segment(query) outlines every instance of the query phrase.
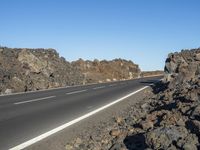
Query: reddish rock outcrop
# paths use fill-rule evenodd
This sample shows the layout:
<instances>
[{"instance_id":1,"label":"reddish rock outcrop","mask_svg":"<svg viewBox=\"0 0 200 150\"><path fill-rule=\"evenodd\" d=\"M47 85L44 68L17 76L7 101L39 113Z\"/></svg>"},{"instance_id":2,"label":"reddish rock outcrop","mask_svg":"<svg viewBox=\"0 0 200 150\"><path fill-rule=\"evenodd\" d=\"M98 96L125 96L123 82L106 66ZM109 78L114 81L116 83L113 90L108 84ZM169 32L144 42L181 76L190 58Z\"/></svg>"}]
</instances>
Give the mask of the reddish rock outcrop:
<instances>
[{"instance_id":1,"label":"reddish rock outcrop","mask_svg":"<svg viewBox=\"0 0 200 150\"><path fill-rule=\"evenodd\" d=\"M86 84L87 83L97 83L113 81L120 80L131 79L136 78L140 75L140 71L139 66L135 64L131 61L129 61L121 59L115 59L111 61L107 61L105 60L101 61L97 60L97 59L93 61L88 61L90 60L85 61L81 59L80 59L77 61L72 62L72 65L76 67L84 74Z\"/></svg>"}]
</instances>

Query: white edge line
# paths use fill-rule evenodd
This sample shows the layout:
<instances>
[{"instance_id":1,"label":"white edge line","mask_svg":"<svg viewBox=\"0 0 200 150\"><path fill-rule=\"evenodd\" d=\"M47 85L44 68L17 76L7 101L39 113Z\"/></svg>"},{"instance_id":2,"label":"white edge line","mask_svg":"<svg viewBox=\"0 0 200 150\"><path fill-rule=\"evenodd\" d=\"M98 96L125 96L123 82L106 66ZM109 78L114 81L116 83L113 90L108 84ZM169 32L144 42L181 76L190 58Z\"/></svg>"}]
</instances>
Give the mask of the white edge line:
<instances>
[{"instance_id":1,"label":"white edge line","mask_svg":"<svg viewBox=\"0 0 200 150\"><path fill-rule=\"evenodd\" d=\"M118 99L115 101L101 107L80 117L73 120L56 128L54 128L54 129L40 135L21 144L9 149L10 150L20 150L25 148L35 143L44 139L45 138L58 132L76 123L93 115L113 105L133 95L149 87L150 86L146 86L142 88L127 95L123 97Z\"/></svg>"},{"instance_id":2,"label":"white edge line","mask_svg":"<svg viewBox=\"0 0 200 150\"><path fill-rule=\"evenodd\" d=\"M65 94L69 95L79 93L87 91L87 89L83 90L75 91L67 93Z\"/></svg>"},{"instance_id":3,"label":"white edge line","mask_svg":"<svg viewBox=\"0 0 200 150\"><path fill-rule=\"evenodd\" d=\"M25 101L17 102L13 104L17 105L27 103L33 102L37 101L44 100L56 97L57 96L48 96L50 97L39 98Z\"/></svg>"}]
</instances>

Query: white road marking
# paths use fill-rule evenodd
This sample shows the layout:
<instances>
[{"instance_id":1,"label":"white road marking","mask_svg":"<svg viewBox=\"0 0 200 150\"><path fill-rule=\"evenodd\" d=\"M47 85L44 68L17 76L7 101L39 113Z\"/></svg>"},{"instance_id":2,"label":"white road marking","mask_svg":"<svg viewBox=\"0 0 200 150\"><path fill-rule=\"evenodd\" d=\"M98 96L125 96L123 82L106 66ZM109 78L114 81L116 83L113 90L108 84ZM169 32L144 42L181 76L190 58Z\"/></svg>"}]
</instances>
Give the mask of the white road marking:
<instances>
[{"instance_id":1,"label":"white road marking","mask_svg":"<svg viewBox=\"0 0 200 150\"><path fill-rule=\"evenodd\" d=\"M38 136L23 143L12 148L9 149L12 150L20 150L25 148L31 145L48 137L68 127L76 123L81 121L82 120L87 118L105 109L121 101L122 101L127 98L145 89L150 86L146 86L142 88L129 94L114 101L99 108L82 116L75 119L58 127L51 130Z\"/></svg>"},{"instance_id":2,"label":"white road marking","mask_svg":"<svg viewBox=\"0 0 200 150\"><path fill-rule=\"evenodd\" d=\"M116 84L110 84L112 85L108 85L111 87L118 85Z\"/></svg>"},{"instance_id":3,"label":"white road marking","mask_svg":"<svg viewBox=\"0 0 200 150\"><path fill-rule=\"evenodd\" d=\"M97 87L93 88L94 90L99 89L105 88L105 86L99 86L101 87Z\"/></svg>"},{"instance_id":4,"label":"white road marking","mask_svg":"<svg viewBox=\"0 0 200 150\"><path fill-rule=\"evenodd\" d=\"M69 95L79 93L87 91L87 89L83 90L77 91L75 91L67 93L65 94Z\"/></svg>"},{"instance_id":5,"label":"white road marking","mask_svg":"<svg viewBox=\"0 0 200 150\"><path fill-rule=\"evenodd\" d=\"M38 101L44 100L56 97L57 96L50 96L48 97L47 97L35 99L24 101L13 103L16 105L27 103Z\"/></svg>"},{"instance_id":6,"label":"white road marking","mask_svg":"<svg viewBox=\"0 0 200 150\"><path fill-rule=\"evenodd\" d=\"M88 106L87 109L90 109L94 106Z\"/></svg>"}]
</instances>

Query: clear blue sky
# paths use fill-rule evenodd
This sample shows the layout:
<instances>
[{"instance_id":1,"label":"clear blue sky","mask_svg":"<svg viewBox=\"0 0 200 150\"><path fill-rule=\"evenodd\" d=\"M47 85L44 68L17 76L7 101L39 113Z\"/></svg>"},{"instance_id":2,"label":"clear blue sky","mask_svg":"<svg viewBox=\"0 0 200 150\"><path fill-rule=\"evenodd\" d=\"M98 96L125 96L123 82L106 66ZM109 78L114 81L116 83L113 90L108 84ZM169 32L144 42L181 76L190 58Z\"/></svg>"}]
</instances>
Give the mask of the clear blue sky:
<instances>
[{"instance_id":1,"label":"clear blue sky","mask_svg":"<svg viewBox=\"0 0 200 150\"><path fill-rule=\"evenodd\" d=\"M54 48L69 61L75 60L79 58L88 59L107 59L120 58L129 59L140 65L143 70L148 70L163 69L165 59L168 53L174 51L179 51L186 48L193 48L200 47L200 0L0 0L0 45L9 47L46 48Z\"/></svg>"}]
</instances>

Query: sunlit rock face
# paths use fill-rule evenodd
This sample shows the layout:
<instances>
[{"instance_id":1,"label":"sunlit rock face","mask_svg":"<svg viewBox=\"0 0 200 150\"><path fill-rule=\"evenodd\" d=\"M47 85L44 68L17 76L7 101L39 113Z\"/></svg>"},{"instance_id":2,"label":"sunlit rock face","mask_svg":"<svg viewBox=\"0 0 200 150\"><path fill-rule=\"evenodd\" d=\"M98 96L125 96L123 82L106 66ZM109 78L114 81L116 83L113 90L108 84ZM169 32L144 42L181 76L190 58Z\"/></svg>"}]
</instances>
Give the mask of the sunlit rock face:
<instances>
[{"instance_id":1,"label":"sunlit rock face","mask_svg":"<svg viewBox=\"0 0 200 150\"><path fill-rule=\"evenodd\" d=\"M0 94L9 94L15 92L33 91L37 90L68 86L71 85L78 85L92 83L97 83L115 81L120 80L131 79L139 76L140 72L139 66L135 64L131 61L128 61L120 59L116 59L111 61L101 61L97 60L91 61L85 61L80 59L71 63L65 60L65 58L59 56L55 49L27 49L0 47Z\"/></svg>"},{"instance_id":2,"label":"sunlit rock face","mask_svg":"<svg viewBox=\"0 0 200 150\"><path fill-rule=\"evenodd\" d=\"M30 91L50 88L61 87L69 85L82 84L83 76L81 72L79 71L63 58L58 56L60 55L53 49L12 49L4 47L0 49L0 91L2 94L7 93L15 92Z\"/></svg>"},{"instance_id":3,"label":"sunlit rock face","mask_svg":"<svg viewBox=\"0 0 200 150\"><path fill-rule=\"evenodd\" d=\"M129 61L122 59L116 59L109 61L104 60L102 61L97 60L91 61L87 60L85 61L81 59L80 59L77 61L72 62L72 65L77 67L84 75L87 83L92 83L97 82L95 83L102 82L106 82L120 80L132 79L137 77L139 76L141 72L139 66L131 61Z\"/></svg>"}]
</instances>

